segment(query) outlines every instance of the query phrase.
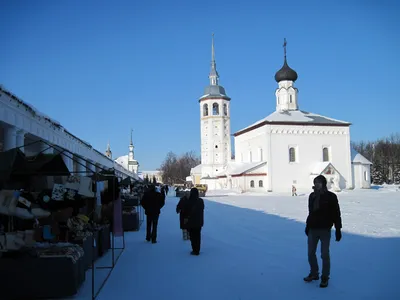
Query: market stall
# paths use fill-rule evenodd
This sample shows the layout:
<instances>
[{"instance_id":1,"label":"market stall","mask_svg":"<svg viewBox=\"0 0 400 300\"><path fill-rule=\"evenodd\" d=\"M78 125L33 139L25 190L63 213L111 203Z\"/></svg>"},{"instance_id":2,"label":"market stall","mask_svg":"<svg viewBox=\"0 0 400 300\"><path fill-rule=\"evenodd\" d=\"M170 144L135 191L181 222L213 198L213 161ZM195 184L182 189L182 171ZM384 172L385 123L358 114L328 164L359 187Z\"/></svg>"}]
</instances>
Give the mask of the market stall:
<instances>
[{"instance_id":1,"label":"market stall","mask_svg":"<svg viewBox=\"0 0 400 300\"><path fill-rule=\"evenodd\" d=\"M97 296L115 265L125 246L123 242L123 248L116 248L114 242L116 236L124 237L122 226L122 212L119 182L113 170L102 170L96 173L86 166L92 163L81 158L76 160L74 155L67 150L54 147L54 154L40 154L29 157L17 148L0 153L0 279L2 283L1 298L12 299L62 298L75 295L85 280L86 270L91 269L92 276L92 300ZM95 272L98 268L109 269L108 275L97 291L95 289ZM111 266L95 267L95 261L109 251L111 248L112 262ZM80 172L70 172L64 162L63 157L70 159L81 165ZM122 251L117 255L113 252L118 249ZM43 143L48 143L44 141L35 141Z\"/></svg>"}]
</instances>

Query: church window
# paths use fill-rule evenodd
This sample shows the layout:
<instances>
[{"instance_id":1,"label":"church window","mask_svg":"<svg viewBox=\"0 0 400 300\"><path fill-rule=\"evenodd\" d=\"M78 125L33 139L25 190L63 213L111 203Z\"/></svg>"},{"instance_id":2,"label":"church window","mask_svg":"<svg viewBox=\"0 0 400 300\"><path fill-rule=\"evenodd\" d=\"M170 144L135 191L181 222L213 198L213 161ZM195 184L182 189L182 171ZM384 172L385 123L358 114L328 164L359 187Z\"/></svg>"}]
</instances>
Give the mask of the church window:
<instances>
[{"instance_id":1,"label":"church window","mask_svg":"<svg viewBox=\"0 0 400 300\"><path fill-rule=\"evenodd\" d=\"M290 103L292 103L292 95L290 95Z\"/></svg>"},{"instance_id":2,"label":"church window","mask_svg":"<svg viewBox=\"0 0 400 300\"><path fill-rule=\"evenodd\" d=\"M227 104L224 104L223 107L224 115L227 116L228 115L227 108Z\"/></svg>"},{"instance_id":3,"label":"church window","mask_svg":"<svg viewBox=\"0 0 400 300\"><path fill-rule=\"evenodd\" d=\"M368 176L367 171L364 171L364 177L365 181L368 181Z\"/></svg>"},{"instance_id":4,"label":"church window","mask_svg":"<svg viewBox=\"0 0 400 300\"><path fill-rule=\"evenodd\" d=\"M292 148L289 148L289 162L296 162L296 152L294 147L290 147Z\"/></svg>"},{"instance_id":5,"label":"church window","mask_svg":"<svg viewBox=\"0 0 400 300\"><path fill-rule=\"evenodd\" d=\"M203 116L208 116L208 104L204 104L203 107Z\"/></svg>"},{"instance_id":6,"label":"church window","mask_svg":"<svg viewBox=\"0 0 400 300\"><path fill-rule=\"evenodd\" d=\"M249 151L249 162L252 162L252 153L253 152Z\"/></svg>"},{"instance_id":7,"label":"church window","mask_svg":"<svg viewBox=\"0 0 400 300\"><path fill-rule=\"evenodd\" d=\"M259 187L263 187L263 181L261 180L259 180Z\"/></svg>"},{"instance_id":8,"label":"church window","mask_svg":"<svg viewBox=\"0 0 400 300\"><path fill-rule=\"evenodd\" d=\"M260 147L259 152L260 161L263 161L263 149L261 148Z\"/></svg>"},{"instance_id":9,"label":"church window","mask_svg":"<svg viewBox=\"0 0 400 300\"><path fill-rule=\"evenodd\" d=\"M217 103L213 103L213 115L219 115L219 104Z\"/></svg>"},{"instance_id":10,"label":"church window","mask_svg":"<svg viewBox=\"0 0 400 300\"><path fill-rule=\"evenodd\" d=\"M324 162L328 162L330 160L329 157L329 149L326 147L324 147L323 150L323 160Z\"/></svg>"},{"instance_id":11,"label":"church window","mask_svg":"<svg viewBox=\"0 0 400 300\"><path fill-rule=\"evenodd\" d=\"M255 187L254 182L254 180L251 180L250 183L250 187L253 188Z\"/></svg>"},{"instance_id":12,"label":"church window","mask_svg":"<svg viewBox=\"0 0 400 300\"><path fill-rule=\"evenodd\" d=\"M218 147L218 145L215 145L216 150Z\"/></svg>"}]
</instances>

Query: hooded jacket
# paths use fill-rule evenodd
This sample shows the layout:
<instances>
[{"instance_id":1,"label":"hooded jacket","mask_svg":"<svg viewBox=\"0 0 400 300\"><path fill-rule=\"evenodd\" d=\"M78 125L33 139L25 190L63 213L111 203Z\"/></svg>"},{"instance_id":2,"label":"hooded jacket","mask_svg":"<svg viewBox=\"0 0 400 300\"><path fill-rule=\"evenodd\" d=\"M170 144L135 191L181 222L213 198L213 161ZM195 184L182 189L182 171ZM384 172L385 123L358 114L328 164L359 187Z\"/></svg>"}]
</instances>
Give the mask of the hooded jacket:
<instances>
[{"instance_id":1,"label":"hooded jacket","mask_svg":"<svg viewBox=\"0 0 400 300\"><path fill-rule=\"evenodd\" d=\"M341 213L337 195L327 190L327 182L325 176L319 175L321 176L316 177L314 181L318 179L322 181L323 187L321 192L316 190L309 195L308 207L309 213L306 221L306 225L308 228L321 229L331 229L334 224L336 229L341 229L342 227Z\"/></svg>"}]
</instances>

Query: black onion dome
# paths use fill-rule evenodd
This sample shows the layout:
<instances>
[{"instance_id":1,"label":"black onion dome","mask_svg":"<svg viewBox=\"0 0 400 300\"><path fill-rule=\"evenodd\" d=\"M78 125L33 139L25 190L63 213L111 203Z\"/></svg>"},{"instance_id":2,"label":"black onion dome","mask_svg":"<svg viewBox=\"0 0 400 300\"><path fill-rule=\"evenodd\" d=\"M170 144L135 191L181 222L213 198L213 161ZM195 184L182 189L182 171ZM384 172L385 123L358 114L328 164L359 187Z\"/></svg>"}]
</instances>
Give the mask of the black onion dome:
<instances>
[{"instance_id":1,"label":"black onion dome","mask_svg":"<svg viewBox=\"0 0 400 300\"><path fill-rule=\"evenodd\" d=\"M293 82L297 80L298 76L296 72L288 66L286 59L286 56L282 68L278 71L277 71L275 75L275 79L278 83L285 80L293 81Z\"/></svg>"}]
</instances>

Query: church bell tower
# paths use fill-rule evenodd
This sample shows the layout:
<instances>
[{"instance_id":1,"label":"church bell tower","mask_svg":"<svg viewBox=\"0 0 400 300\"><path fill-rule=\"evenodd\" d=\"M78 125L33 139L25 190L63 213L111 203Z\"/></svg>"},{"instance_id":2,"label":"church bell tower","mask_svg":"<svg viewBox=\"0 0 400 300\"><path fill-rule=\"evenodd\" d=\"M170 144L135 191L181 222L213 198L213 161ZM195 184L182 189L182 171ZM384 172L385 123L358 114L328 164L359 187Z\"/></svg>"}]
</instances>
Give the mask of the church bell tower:
<instances>
[{"instance_id":1,"label":"church bell tower","mask_svg":"<svg viewBox=\"0 0 400 300\"><path fill-rule=\"evenodd\" d=\"M230 116L230 99L226 94L225 90L219 83L219 76L216 67L214 44L214 34L212 35L211 56L211 67L209 75L210 84L205 88L203 96L199 100L200 109L201 135L201 153L202 179L210 178L216 178L216 174L224 169L231 158Z\"/></svg>"}]
</instances>

